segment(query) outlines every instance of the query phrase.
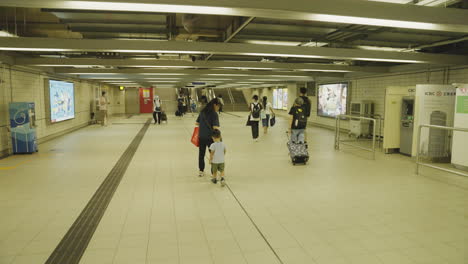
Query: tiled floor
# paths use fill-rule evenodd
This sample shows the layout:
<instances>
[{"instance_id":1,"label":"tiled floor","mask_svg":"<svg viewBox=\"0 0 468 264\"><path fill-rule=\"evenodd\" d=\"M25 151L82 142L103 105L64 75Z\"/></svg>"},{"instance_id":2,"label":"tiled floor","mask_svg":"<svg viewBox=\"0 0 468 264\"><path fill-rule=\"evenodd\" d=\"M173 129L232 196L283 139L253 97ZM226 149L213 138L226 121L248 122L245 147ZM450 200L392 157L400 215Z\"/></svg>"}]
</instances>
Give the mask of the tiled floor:
<instances>
[{"instance_id":1,"label":"tiled floor","mask_svg":"<svg viewBox=\"0 0 468 264\"><path fill-rule=\"evenodd\" d=\"M223 138L228 148L226 170L230 190L209 183L208 177L197 178L197 150L189 141L195 119L189 116L179 119L172 117L167 125L150 126L81 261L82 264L129 263L182 263L246 263L250 264L281 263L278 258L285 264L306 263L330 264L341 263L404 264L409 263L468 264L468 190L414 174L414 164L408 157L378 154L376 161L368 159L365 154L351 150L337 151L333 150L333 132L310 127L309 136L311 160L307 166L292 166L287 155L284 119L257 143L252 142L249 128L245 126L245 118L224 114L221 118ZM44 263L140 128L148 116L135 116L130 119L114 120L114 125L108 127L92 126L41 145L40 153L30 156L15 156L0 161L0 167L17 166L14 170L0 170L0 264L25 263ZM248 214L240 207L238 200Z\"/></svg>"}]
</instances>

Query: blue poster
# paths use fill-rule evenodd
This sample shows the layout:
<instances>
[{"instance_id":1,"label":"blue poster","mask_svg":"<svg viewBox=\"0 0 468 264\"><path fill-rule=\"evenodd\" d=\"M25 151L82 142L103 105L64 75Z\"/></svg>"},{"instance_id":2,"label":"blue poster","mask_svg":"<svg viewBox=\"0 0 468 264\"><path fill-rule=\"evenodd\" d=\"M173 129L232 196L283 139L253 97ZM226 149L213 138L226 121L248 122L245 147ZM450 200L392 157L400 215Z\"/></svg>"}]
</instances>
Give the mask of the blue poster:
<instances>
[{"instance_id":1,"label":"blue poster","mask_svg":"<svg viewBox=\"0 0 468 264\"><path fill-rule=\"evenodd\" d=\"M50 104L51 122L53 123L71 119L75 118L74 95L74 83L60 81L50 80L49 83L50 100Z\"/></svg>"}]
</instances>

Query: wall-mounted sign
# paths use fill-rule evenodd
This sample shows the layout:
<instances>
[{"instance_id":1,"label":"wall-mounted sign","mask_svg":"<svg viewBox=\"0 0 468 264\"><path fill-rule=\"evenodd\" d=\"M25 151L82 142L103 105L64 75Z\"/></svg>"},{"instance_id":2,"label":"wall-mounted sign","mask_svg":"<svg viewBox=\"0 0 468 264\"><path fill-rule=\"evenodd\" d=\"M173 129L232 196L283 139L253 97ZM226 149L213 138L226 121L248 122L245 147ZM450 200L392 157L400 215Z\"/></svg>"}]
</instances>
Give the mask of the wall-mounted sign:
<instances>
[{"instance_id":1,"label":"wall-mounted sign","mask_svg":"<svg viewBox=\"0 0 468 264\"><path fill-rule=\"evenodd\" d=\"M457 113L468 114L468 96L458 96L457 99Z\"/></svg>"}]
</instances>

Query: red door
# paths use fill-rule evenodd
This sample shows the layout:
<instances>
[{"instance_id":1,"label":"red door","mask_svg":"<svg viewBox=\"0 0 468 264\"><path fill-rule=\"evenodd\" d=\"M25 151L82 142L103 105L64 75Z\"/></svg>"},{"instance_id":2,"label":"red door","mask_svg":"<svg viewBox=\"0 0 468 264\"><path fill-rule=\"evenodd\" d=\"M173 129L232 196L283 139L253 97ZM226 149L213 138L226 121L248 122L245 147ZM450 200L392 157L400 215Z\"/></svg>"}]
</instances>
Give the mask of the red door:
<instances>
[{"instance_id":1,"label":"red door","mask_svg":"<svg viewBox=\"0 0 468 264\"><path fill-rule=\"evenodd\" d=\"M153 111L153 88L139 88L140 104L140 113L152 113Z\"/></svg>"}]
</instances>

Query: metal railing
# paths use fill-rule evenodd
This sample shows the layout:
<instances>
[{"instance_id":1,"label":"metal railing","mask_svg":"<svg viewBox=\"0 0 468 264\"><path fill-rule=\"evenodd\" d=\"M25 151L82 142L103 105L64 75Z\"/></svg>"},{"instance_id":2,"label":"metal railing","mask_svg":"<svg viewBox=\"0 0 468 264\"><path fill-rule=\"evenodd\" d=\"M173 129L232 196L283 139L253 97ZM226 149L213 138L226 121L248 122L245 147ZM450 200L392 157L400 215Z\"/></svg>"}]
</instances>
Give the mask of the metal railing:
<instances>
[{"instance_id":1,"label":"metal railing","mask_svg":"<svg viewBox=\"0 0 468 264\"><path fill-rule=\"evenodd\" d=\"M346 115L338 115L336 118L335 139L335 149L338 150L340 149L340 144L354 147L367 151L372 152L373 158L375 161L376 131L376 119L372 118L358 116ZM373 123L372 144L372 148L368 148L348 143L351 142L356 142L353 140L341 140L341 121L343 118L346 119L352 119L350 118L356 119L372 121Z\"/></svg>"},{"instance_id":2,"label":"metal railing","mask_svg":"<svg viewBox=\"0 0 468 264\"><path fill-rule=\"evenodd\" d=\"M455 174L462 176L468 177L468 173L464 173L459 171L446 168L430 164L430 163L421 162L420 159L421 159L420 154L421 136L422 128L429 128L445 130L449 131L453 131L468 132L468 129L466 128L449 127L433 125L421 125L418 127L417 142L416 163L416 174L419 174L419 166L423 166L443 171Z\"/></svg>"}]
</instances>

